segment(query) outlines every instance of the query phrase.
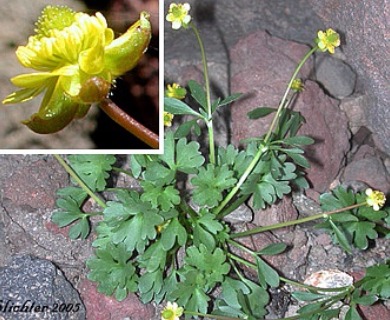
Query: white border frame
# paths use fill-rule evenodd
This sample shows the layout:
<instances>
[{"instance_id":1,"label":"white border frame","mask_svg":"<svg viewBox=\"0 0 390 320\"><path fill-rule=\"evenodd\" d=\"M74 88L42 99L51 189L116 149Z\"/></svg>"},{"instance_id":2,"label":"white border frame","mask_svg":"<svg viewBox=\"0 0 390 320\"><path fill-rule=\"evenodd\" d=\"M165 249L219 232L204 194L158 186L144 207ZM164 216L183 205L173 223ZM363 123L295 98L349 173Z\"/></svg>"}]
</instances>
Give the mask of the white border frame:
<instances>
[{"instance_id":1,"label":"white border frame","mask_svg":"<svg viewBox=\"0 0 390 320\"><path fill-rule=\"evenodd\" d=\"M106 154L162 154L164 150L164 125L163 121L164 99L164 6L163 8L164 1L159 0L159 74L159 115L160 119L159 124L159 149L83 149L0 149L0 154L21 154L25 155L30 154Z\"/></svg>"}]
</instances>

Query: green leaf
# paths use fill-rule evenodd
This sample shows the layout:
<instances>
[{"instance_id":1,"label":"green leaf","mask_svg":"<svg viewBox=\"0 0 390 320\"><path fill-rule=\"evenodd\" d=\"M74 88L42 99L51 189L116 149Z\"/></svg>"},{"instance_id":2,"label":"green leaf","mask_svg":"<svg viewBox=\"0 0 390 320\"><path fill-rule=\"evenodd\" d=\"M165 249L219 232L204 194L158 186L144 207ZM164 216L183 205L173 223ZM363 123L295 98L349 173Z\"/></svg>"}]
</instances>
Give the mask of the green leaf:
<instances>
[{"instance_id":1,"label":"green leaf","mask_svg":"<svg viewBox=\"0 0 390 320\"><path fill-rule=\"evenodd\" d=\"M217 219L216 215L213 214L208 212L204 213L202 212L205 210L201 210L201 212L203 215L199 220L198 218L197 222L208 230L213 234L216 234L221 231L224 230L224 227L221 222Z\"/></svg>"},{"instance_id":2,"label":"green leaf","mask_svg":"<svg viewBox=\"0 0 390 320\"><path fill-rule=\"evenodd\" d=\"M171 184L174 181L175 177L175 171L163 165L162 163L156 161L149 164L148 164L144 172L144 179L149 183L153 182L154 185L162 187L162 186Z\"/></svg>"},{"instance_id":3,"label":"green leaf","mask_svg":"<svg viewBox=\"0 0 390 320\"><path fill-rule=\"evenodd\" d=\"M390 259L385 263L375 265L367 268L365 277L361 280L359 282L362 288L368 292L372 294L376 294L380 299L390 299Z\"/></svg>"},{"instance_id":4,"label":"green leaf","mask_svg":"<svg viewBox=\"0 0 390 320\"><path fill-rule=\"evenodd\" d=\"M170 169L175 170L175 144L174 133L169 130L165 132L164 147L164 153L161 155L159 155L159 159L166 163Z\"/></svg>"},{"instance_id":5,"label":"green leaf","mask_svg":"<svg viewBox=\"0 0 390 320\"><path fill-rule=\"evenodd\" d=\"M218 102L217 107L221 107L230 104L235 101L239 99L242 95L242 93L235 93L230 95L224 99L222 101ZM215 110L214 108L213 112Z\"/></svg>"},{"instance_id":6,"label":"green leaf","mask_svg":"<svg viewBox=\"0 0 390 320\"><path fill-rule=\"evenodd\" d=\"M347 312L345 316L344 320L362 320L358 312L354 306L351 306Z\"/></svg>"},{"instance_id":7,"label":"green leaf","mask_svg":"<svg viewBox=\"0 0 390 320\"><path fill-rule=\"evenodd\" d=\"M56 201L57 206L63 210L53 213L51 218L52 222L56 224L60 227L64 227L69 225L77 221L69 230L69 236L71 239L75 239L79 238L86 239L90 232L90 226L88 218L88 215L82 212L79 208L84 199L81 196L77 201L72 198L68 196L65 198L61 198Z\"/></svg>"},{"instance_id":8,"label":"green leaf","mask_svg":"<svg viewBox=\"0 0 390 320\"><path fill-rule=\"evenodd\" d=\"M204 227L203 227L198 221L193 224L193 239L194 245L198 247L202 244L206 246L208 250L213 250L216 246L216 240L214 235Z\"/></svg>"},{"instance_id":9,"label":"green leaf","mask_svg":"<svg viewBox=\"0 0 390 320\"><path fill-rule=\"evenodd\" d=\"M265 208L266 204L273 204L278 198L282 198L284 194L287 194L291 192L291 188L288 180L276 180L273 178L271 173L268 173L264 175L255 174L251 174L245 183L241 186L242 194L253 194L253 204L254 208ZM290 175L290 173L286 171L286 178L292 177L295 175Z\"/></svg>"},{"instance_id":10,"label":"green leaf","mask_svg":"<svg viewBox=\"0 0 390 320\"><path fill-rule=\"evenodd\" d=\"M163 161L172 171L180 171L186 173L195 173L199 170L196 169L203 164L205 160L199 151L200 146L198 142L192 141L188 143L186 138L181 138L175 144L174 136L173 132L167 130L165 140L165 147L164 154L159 155L159 159ZM152 177L152 174L149 176Z\"/></svg>"},{"instance_id":11,"label":"green leaf","mask_svg":"<svg viewBox=\"0 0 390 320\"><path fill-rule=\"evenodd\" d=\"M342 212L340 213L332 214L332 221L337 222L346 222L355 221L359 221L358 217L357 217L354 215L347 212Z\"/></svg>"},{"instance_id":12,"label":"green leaf","mask_svg":"<svg viewBox=\"0 0 390 320\"><path fill-rule=\"evenodd\" d=\"M56 201L57 206L62 209L64 210L60 211L54 212L51 218L52 222L56 224L60 227L64 227L72 223L77 220L82 218L85 214L80 210L79 206L80 204L78 203L73 199L69 197L68 198L62 199L61 198Z\"/></svg>"},{"instance_id":13,"label":"green leaf","mask_svg":"<svg viewBox=\"0 0 390 320\"><path fill-rule=\"evenodd\" d=\"M96 232L98 236L97 237L93 242L92 245L94 247L105 247L109 244L111 243L111 235L112 237L111 227L109 227L105 221L100 221L102 222L99 222L95 229Z\"/></svg>"},{"instance_id":14,"label":"green leaf","mask_svg":"<svg viewBox=\"0 0 390 320\"><path fill-rule=\"evenodd\" d=\"M201 131L200 127L198 123L198 119L192 119L194 120L190 120L183 123L178 127L175 133L175 138L178 139L186 137L190 132L193 132L196 136L200 136L201 132Z\"/></svg>"},{"instance_id":15,"label":"green leaf","mask_svg":"<svg viewBox=\"0 0 390 320\"><path fill-rule=\"evenodd\" d=\"M70 186L71 187L67 187L59 189L58 189L56 193L58 197L63 198L70 198L76 201L79 206L81 206L86 199L88 195L87 194L82 188Z\"/></svg>"},{"instance_id":16,"label":"green leaf","mask_svg":"<svg viewBox=\"0 0 390 320\"><path fill-rule=\"evenodd\" d=\"M223 197L223 191L228 189L233 186L234 186L237 181L233 176L233 171L229 170L228 166L224 165L216 167L212 164L208 164L206 168L202 167L200 168L197 176L191 179L192 183L195 187L193 191L193 201L197 204L201 206L206 206L214 207L218 205L219 201L221 201Z\"/></svg>"},{"instance_id":17,"label":"green leaf","mask_svg":"<svg viewBox=\"0 0 390 320\"><path fill-rule=\"evenodd\" d=\"M131 155L130 158L130 167L132 174L135 179L138 179L140 176L142 172L142 165L139 161L139 157L136 156L138 155Z\"/></svg>"},{"instance_id":18,"label":"green leaf","mask_svg":"<svg viewBox=\"0 0 390 320\"><path fill-rule=\"evenodd\" d=\"M238 280L233 279L229 277L226 277L224 282L222 284L222 299L231 307L237 309L241 309L241 307L238 300L238 295L241 291L242 294L246 294L250 293L250 291L248 287L242 282Z\"/></svg>"},{"instance_id":19,"label":"green leaf","mask_svg":"<svg viewBox=\"0 0 390 320\"><path fill-rule=\"evenodd\" d=\"M109 172L112 170L112 166L116 161L115 156L111 155L102 155L89 154L85 155L69 155L68 160L73 168L77 174L88 186L93 191L104 191L106 184L106 180L109 176Z\"/></svg>"},{"instance_id":20,"label":"green leaf","mask_svg":"<svg viewBox=\"0 0 390 320\"><path fill-rule=\"evenodd\" d=\"M355 196L352 191L347 190L340 186L331 191L333 192L331 193L326 193L321 195L319 200L320 200L321 207L325 212L328 211L332 211L336 209L340 209L355 204Z\"/></svg>"},{"instance_id":21,"label":"green leaf","mask_svg":"<svg viewBox=\"0 0 390 320\"><path fill-rule=\"evenodd\" d=\"M310 168L310 165L307 159L303 156L299 154L294 153L290 153L287 151L284 152L292 159L295 164L300 166L304 168Z\"/></svg>"},{"instance_id":22,"label":"green leaf","mask_svg":"<svg viewBox=\"0 0 390 320\"><path fill-rule=\"evenodd\" d=\"M345 251L351 254L352 252L349 241L348 240L345 235L336 225L332 220L328 220L331 227L334 233L339 244L343 247Z\"/></svg>"},{"instance_id":23,"label":"green leaf","mask_svg":"<svg viewBox=\"0 0 390 320\"><path fill-rule=\"evenodd\" d=\"M158 269L163 270L165 266L167 253L162 244L160 241L158 241L149 246L142 255L138 256L138 258L139 266L143 268L148 272L153 272L157 270Z\"/></svg>"},{"instance_id":24,"label":"green leaf","mask_svg":"<svg viewBox=\"0 0 390 320\"><path fill-rule=\"evenodd\" d=\"M120 197L119 201L111 201L107 202L107 206L104 210L104 215L112 232L112 242L115 244L124 243L127 251L132 252L135 248L139 253L143 253L148 241L155 239L157 232L156 230L158 226L162 224L164 220L162 216L158 214L158 210L152 208L150 204L142 201L136 192L132 191L128 192L123 192Z\"/></svg>"},{"instance_id":25,"label":"green leaf","mask_svg":"<svg viewBox=\"0 0 390 320\"><path fill-rule=\"evenodd\" d=\"M85 218L83 218L81 219L69 229L69 237L72 239L76 239L80 238L82 239L86 239L90 232L90 226L89 221Z\"/></svg>"},{"instance_id":26,"label":"green leaf","mask_svg":"<svg viewBox=\"0 0 390 320\"><path fill-rule=\"evenodd\" d=\"M230 265L226 261L226 255L222 249L218 248L212 251L208 249L202 244L200 244L199 247L192 246L188 248L187 247L185 261L187 265L184 269L192 270L192 267L203 273L205 281L205 288L213 288L216 284L221 282L224 280L224 276L230 271Z\"/></svg>"},{"instance_id":27,"label":"green leaf","mask_svg":"<svg viewBox=\"0 0 390 320\"><path fill-rule=\"evenodd\" d=\"M198 118L202 118L202 116L188 105L182 101L174 98L164 97L164 111L168 112L175 115L192 115L197 117Z\"/></svg>"},{"instance_id":28,"label":"green leaf","mask_svg":"<svg viewBox=\"0 0 390 320\"><path fill-rule=\"evenodd\" d=\"M315 141L315 140L309 137L305 136L294 136L286 138L283 140L283 144L291 145L295 146L310 145L314 143Z\"/></svg>"},{"instance_id":29,"label":"green leaf","mask_svg":"<svg viewBox=\"0 0 390 320\"><path fill-rule=\"evenodd\" d=\"M274 112L276 112L277 109L276 108L264 107L260 107L253 110L252 110L247 114L250 119L258 119L266 116Z\"/></svg>"},{"instance_id":30,"label":"green leaf","mask_svg":"<svg viewBox=\"0 0 390 320\"><path fill-rule=\"evenodd\" d=\"M206 93L202 86L197 82L195 80L191 80L189 81L188 82L188 86L190 90L192 97L202 106L204 110L207 110L207 106Z\"/></svg>"},{"instance_id":31,"label":"green leaf","mask_svg":"<svg viewBox=\"0 0 390 320\"><path fill-rule=\"evenodd\" d=\"M288 108L284 108L281 113L279 119L279 124L278 128L279 128L278 132L275 134L280 138L278 139L283 139L288 136L292 137L296 135L298 131L305 119L304 118L299 112L292 111Z\"/></svg>"},{"instance_id":32,"label":"green leaf","mask_svg":"<svg viewBox=\"0 0 390 320\"><path fill-rule=\"evenodd\" d=\"M135 273L135 268L129 260L130 253L126 251L125 244L121 243L116 246L111 244L104 248L100 248L95 251L95 257L87 260L86 265L90 269L87 278L98 283L98 291L107 295L111 295L115 292L116 299L120 301L124 300L129 292L135 292L137 289L137 281L138 277Z\"/></svg>"},{"instance_id":33,"label":"green leaf","mask_svg":"<svg viewBox=\"0 0 390 320\"><path fill-rule=\"evenodd\" d=\"M324 298L324 294L320 294L308 292L299 291L295 291L291 293L292 297L300 301L314 301L319 300Z\"/></svg>"},{"instance_id":34,"label":"green leaf","mask_svg":"<svg viewBox=\"0 0 390 320\"><path fill-rule=\"evenodd\" d=\"M362 293L357 290L356 289L352 297L352 299L353 303L356 304L367 306L368 306L372 305L378 301L378 296L374 294L365 294L360 296L360 294L358 297L358 294ZM355 293L356 291L356 295Z\"/></svg>"},{"instance_id":35,"label":"green leaf","mask_svg":"<svg viewBox=\"0 0 390 320\"><path fill-rule=\"evenodd\" d=\"M140 183L145 192L141 196L141 200L146 202L150 202L152 204L152 208L159 208L163 211L167 211L175 206L179 204L181 199L179 195L179 191L172 186L155 186L154 183L147 181L143 181Z\"/></svg>"},{"instance_id":36,"label":"green leaf","mask_svg":"<svg viewBox=\"0 0 390 320\"><path fill-rule=\"evenodd\" d=\"M288 246L284 243L274 243L269 245L257 252L258 255L276 255L281 253L284 252L287 247Z\"/></svg>"},{"instance_id":37,"label":"green leaf","mask_svg":"<svg viewBox=\"0 0 390 320\"><path fill-rule=\"evenodd\" d=\"M256 255L256 262L258 274L258 278L261 285L266 288L267 284L274 288L279 286L280 281L278 273L265 262L260 258Z\"/></svg>"},{"instance_id":38,"label":"green leaf","mask_svg":"<svg viewBox=\"0 0 390 320\"><path fill-rule=\"evenodd\" d=\"M360 222L352 222L348 223L345 227L347 231L351 234L353 234L353 242L356 246L357 247L363 250L367 249L368 247L368 240L366 239L375 239L379 236L375 230L376 225L372 222L362 221L358 221Z\"/></svg>"},{"instance_id":39,"label":"green leaf","mask_svg":"<svg viewBox=\"0 0 390 320\"><path fill-rule=\"evenodd\" d=\"M144 273L139 279L139 284L138 286L141 299L144 304L152 301L155 296L159 294L162 290L163 286L163 278L162 271L160 270L154 270L156 271Z\"/></svg>"},{"instance_id":40,"label":"green leaf","mask_svg":"<svg viewBox=\"0 0 390 320\"><path fill-rule=\"evenodd\" d=\"M177 218L173 218L169 223L163 230L161 234L161 243L164 250L167 251L171 249L174 245L176 241L179 246L182 246L186 243L187 239L187 232L186 230L181 224Z\"/></svg>"},{"instance_id":41,"label":"green leaf","mask_svg":"<svg viewBox=\"0 0 390 320\"><path fill-rule=\"evenodd\" d=\"M250 294L245 294L239 293L239 301L245 314L250 317L251 320L258 319L262 319L267 313L266 306L269 301L269 296L266 290L262 287L251 281L247 279L243 279L243 283L250 289Z\"/></svg>"},{"instance_id":42,"label":"green leaf","mask_svg":"<svg viewBox=\"0 0 390 320\"><path fill-rule=\"evenodd\" d=\"M252 155L246 153L246 151L240 151L232 145L228 145L226 148L220 147L218 149L218 162L221 166L225 164L231 169L235 172L235 177L240 177L248 167L253 157Z\"/></svg>"},{"instance_id":43,"label":"green leaf","mask_svg":"<svg viewBox=\"0 0 390 320\"><path fill-rule=\"evenodd\" d=\"M183 138L178 140L176 147L176 170L189 174L190 173L197 173L199 167L203 164L205 160L199 151L200 146L198 142L192 141L187 144L187 139Z\"/></svg>"}]
</instances>

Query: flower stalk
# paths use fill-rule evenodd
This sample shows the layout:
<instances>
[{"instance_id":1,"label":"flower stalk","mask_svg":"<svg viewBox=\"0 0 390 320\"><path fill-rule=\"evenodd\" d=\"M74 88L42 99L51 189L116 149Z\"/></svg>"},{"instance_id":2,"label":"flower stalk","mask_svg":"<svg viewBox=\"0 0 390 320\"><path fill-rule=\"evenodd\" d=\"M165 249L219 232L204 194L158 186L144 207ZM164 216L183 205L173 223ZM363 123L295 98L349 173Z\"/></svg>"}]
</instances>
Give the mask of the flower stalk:
<instances>
[{"instance_id":1,"label":"flower stalk","mask_svg":"<svg viewBox=\"0 0 390 320\"><path fill-rule=\"evenodd\" d=\"M267 226L254 228L246 231L237 233L233 233L231 236L232 239L235 238L243 237L258 233L295 225L300 224L319 219L323 218L324 219L328 218L328 216L339 213L357 208L368 204L365 202L361 203L355 204L350 206L331 211L325 213L321 213L317 214L307 217L295 220L289 221L284 222Z\"/></svg>"},{"instance_id":2,"label":"flower stalk","mask_svg":"<svg viewBox=\"0 0 390 320\"><path fill-rule=\"evenodd\" d=\"M200 49L202 59L204 79L205 83L206 98L207 114L208 118L206 122L206 125L208 129L209 149L210 163L215 164L215 147L213 127L213 123L211 105L211 99L210 86L208 68L207 62L206 55L203 42L201 38L198 30L194 24L190 22L190 25L196 36Z\"/></svg>"},{"instance_id":3,"label":"flower stalk","mask_svg":"<svg viewBox=\"0 0 390 320\"><path fill-rule=\"evenodd\" d=\"M99 108L103 111L113 120L120 125L129 132L154 149L158 149L159 145L159 140L158 136L153 132L144 126L122 110L109 98L105 98L104 100L99 103Z\"/></svg>"}]
</instances>

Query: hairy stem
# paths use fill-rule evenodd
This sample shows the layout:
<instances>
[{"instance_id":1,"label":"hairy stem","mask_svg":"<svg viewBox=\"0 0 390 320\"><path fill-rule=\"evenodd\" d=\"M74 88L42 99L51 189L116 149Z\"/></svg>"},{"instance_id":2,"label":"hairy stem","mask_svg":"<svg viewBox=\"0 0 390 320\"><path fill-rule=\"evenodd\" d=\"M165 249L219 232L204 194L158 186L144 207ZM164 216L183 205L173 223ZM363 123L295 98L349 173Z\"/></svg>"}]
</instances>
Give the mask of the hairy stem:
<instances>
[{"instance_id":1,"label":"hairy stem","mask_svg":"<svg viewBox=\"0 0 390 320\"><path fill-rule=\"evenodd\" d=\"M109 98L105 98L104 100L99 103L99 107L113 120L129 132L154 149L158 149L159 145L159 137L153 132L141 124L121 109Z\"/></svg>"}]
</instances>

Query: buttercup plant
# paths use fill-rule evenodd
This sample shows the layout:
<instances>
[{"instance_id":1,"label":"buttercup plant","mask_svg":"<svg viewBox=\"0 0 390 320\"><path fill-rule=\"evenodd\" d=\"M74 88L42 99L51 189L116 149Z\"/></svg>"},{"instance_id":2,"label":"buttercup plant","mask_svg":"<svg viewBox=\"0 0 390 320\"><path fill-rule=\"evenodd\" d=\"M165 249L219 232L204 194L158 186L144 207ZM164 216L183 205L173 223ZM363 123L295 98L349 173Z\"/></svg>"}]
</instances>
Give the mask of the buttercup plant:
<instances>
[{"instance_id":1,"label":"buttercup plant","mask_svg":"<svg viewBox=\"0 0 390 320\"><path fill-rule=\"evenodd\" d=\"M72 120L84 117L90 108L92 103L99 103L101 109L105 112L115 121L153 147L158 147L158 136L143 127L139 131L140 125L123 113L108 97L112 85L117 77L129 71L134 68L147 49L151 38L151 25L149 20L150 16L148 12L141 12L140 18L123 34L115 40L113 30L107 26L106 18L99 12L92 16L80 12L76 12L65 6L47 6L43 11L36 24L35 34L29 37L27 45L17 47L16 54L18 59L22 66L36 70L36 72L16 76L11 79L12 83L21 89L9 95L3 100L4 104L22 103L34 98L44 92L44 96L39 111L26 120L22 122L34 132L44 134L57 132L69 124Z\"/></svg>"},{"instance_id":2,"label":"buttercup plant","mask_svg":"<svg viewBox=\"0 0 390 320\"><path fill-rule=\"evenodd\" d=\"M270 130L262 136L248 140L247 147L241 150L232 145L215 147L212 134L208 135L209 151L202 155L199 142L188 140L189 134L199 135L204 124L208 133L213 133L212 121L216 110L239 98L241 94L234 94L224 99L211 100L204 47L199 33L191 19L186 18L186 28L195 32L202 54L205 81L203 85L193 81L188 82L189 93L197 104L196 109L189 106L185 101L170 97L165 98L165 112L175 116L186 115L188 119L174 130L166 130L164 155L131 155L128 171L114 166L116 159L113 155L69 155L66 162L61 156L56 156L78 186L63 188L58 191L57 211L52 215L52 221L62 227L70 225L69 236L74 239L87 237L91 231L90 220L96 221L94 246L95 254L87 263L89 279L97 282L99 292L114 296L119 300L125 299L129 292L136 292L144 303L154 302L165 306L161 312L161 320L201 318L222 319L264 319L270 299L269 290L286 284L298 289L290 294L292 298L309 303L299 309L297 315L283 319L305 319L316 320L338 318L342 304L349 307L344 319L361 319L358 305L369 305L389 298L390 262L369 267L365 277L351 285L335 288L319 288L283 277L265 261L264 257L283 253L288 246L283 243L275 243L256 251L240 243L237 239L271 230L318 220L317 226L330 234L334 242L347 252L352 253L353 248L364 250L368 248L369 241L381 237L389 237L390 213L388 208L383 208L386 201L385 195L376 189L355 193L340 186L329 193L321 194L319 201L323 212L304 218L238 232L225 218L241 205L251 198L253 207L257 209L265 208L292 192L292 187L303 189L309 187L302 170L309 167L302 147L314 143L313 139L297 134L304 118L290 109L290 102L296 93L291 90L301 67L314 52L322 50L317 41L298 65L277 108L258 108L249 113L249 117L253 119L274 113ZM121 172L136 179L140 185L134 188L108 188L106 180L114 172ZM167 18L172 24L188 16L189 5L172 4ZM83 203L91 197L101 209L94 212L83 212ZM257 279L250 279L245 276L244 268L257 271ZM319 39L336 45L335 32L329 32L331 39ZM172 85L167 89L169 93L179 85ZM169 16L176 9L182 13Z\"/></svg>"}]
</instances>

